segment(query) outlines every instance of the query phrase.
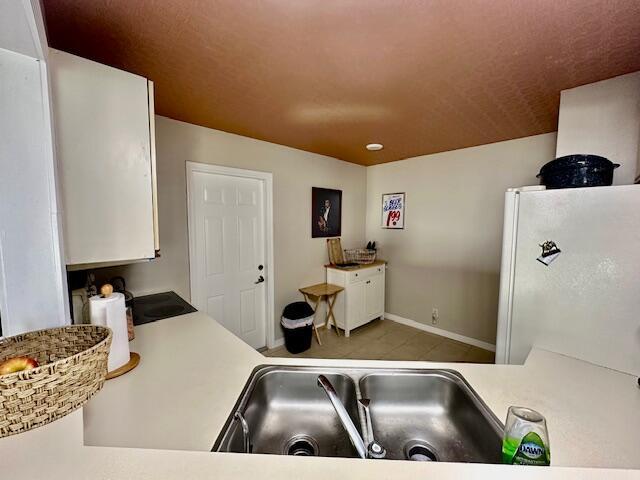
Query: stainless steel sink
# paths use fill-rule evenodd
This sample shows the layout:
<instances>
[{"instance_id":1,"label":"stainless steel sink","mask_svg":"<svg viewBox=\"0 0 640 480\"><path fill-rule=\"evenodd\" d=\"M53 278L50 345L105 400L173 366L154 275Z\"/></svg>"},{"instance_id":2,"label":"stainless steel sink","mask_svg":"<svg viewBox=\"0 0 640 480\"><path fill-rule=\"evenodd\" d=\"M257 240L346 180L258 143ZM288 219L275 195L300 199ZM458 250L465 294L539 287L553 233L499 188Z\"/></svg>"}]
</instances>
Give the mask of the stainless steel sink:
<instances>
[{"instance_id":1,"label":"stainless steel sink","mask_svg":"<svg viewBox=\"0 0 640 480\"><path fill-rule=\"evenodd\" d=\"M322 374L330 381L365 443L372 441L366 428L364 411L357 399L368 398L372 425L377 440L386 450L386 458L391 459L434 461L500 463L503 426L459 373L450 370L420 369L371 369L308 367L262 366L254 370L214 446L212 451L343 457L359 457L325 392L318 387L317 378Z\"/></svg>"},{"instance_id":2,"label":"stainless steel sink","mask_svg":"<svg viewBox=\"0 0 640 480\"><path fill-rule=\"evenodd\" d=\"M292 455L312 455L332 457L353 457L357 454L325 393L317 387L318 374L323 374L329 379L356 426L360 429L355 382L351 377L335 370L304 368L263 367L254 371L239 401L236 410L241 412L248 425L252 453ZM245 452L241 423L231 416L226 427L214 446L215 451Z\"/></svg>"},{"instance_id":3,"label":"stainless steel sink","mask_svg":"<svg viewBox=\"0 0 640 480\"><path fill-rule=\"evenodd\" d=\"M502 426L459 373L451 371L427 371L407 371L371 373L362 377L359 382L361 395L370 399L372 424L378 440L387 450L387 459L415 459L457 462L501 463Z\"/></svg>"}]
</instances>

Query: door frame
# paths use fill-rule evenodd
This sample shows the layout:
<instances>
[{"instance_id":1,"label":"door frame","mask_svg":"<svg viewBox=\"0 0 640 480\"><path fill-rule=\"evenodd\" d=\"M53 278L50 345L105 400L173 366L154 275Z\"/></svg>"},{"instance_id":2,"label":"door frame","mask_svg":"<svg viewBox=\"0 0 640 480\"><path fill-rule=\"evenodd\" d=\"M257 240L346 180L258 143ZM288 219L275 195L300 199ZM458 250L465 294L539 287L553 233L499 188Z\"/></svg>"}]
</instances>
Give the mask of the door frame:
<instances>
[{"instance_id":1,"label":"door frame","mask_svg":"<svg viewBox=\"0 0 640 480\"><path fill-rule=\"evenodd\" d=\"M265 284L266 291L265 338L267 348L273 348L275 344L274 303L274 253L273 230L273 174L269 172L257 171L196 162L186 161L187 212L188 227L190 294L198 281L195 275L195 220L191 194L193 190L194 173L204 173L236 177L255 179L263 182L264 202L263 201L265 225Z\"/></svg>"}]
</instances>

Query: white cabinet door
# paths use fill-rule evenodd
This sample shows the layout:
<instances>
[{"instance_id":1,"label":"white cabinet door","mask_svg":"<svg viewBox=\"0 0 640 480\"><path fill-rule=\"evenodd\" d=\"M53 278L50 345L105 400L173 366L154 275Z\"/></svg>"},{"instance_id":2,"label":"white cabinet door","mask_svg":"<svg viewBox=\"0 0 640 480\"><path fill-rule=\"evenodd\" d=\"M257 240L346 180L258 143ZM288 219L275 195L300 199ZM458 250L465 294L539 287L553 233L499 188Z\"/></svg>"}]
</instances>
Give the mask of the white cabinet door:
<instances>
[{"instance_id":1,"label":"white cabinet door","mask_svg":"<svg viewBox=\"0 0 640 480\"><path fill-rule=\"evenodd\" d=\"M365 283L365 295L366 313L367 319L382 315L384 300L384 286L383 275L378 274L369 278Z\"/></svg>"},{"instance_id":2,"label":"white cabinet door","mask_svg":"<svg viewBox=\"0 0 640 480\"><path fill-rule=\"evenodd\" d=\"M0 310L3 333L7 337L29 331L61 326L69 322L67 287L59 241L61 224L56 208L54 158L51 148L53 140L49 122L49 102L44 65L32 58L0 48ZM12 3L24 13L31 9L18 2L4 2L0 8ZM15 21L11 14L1 21Z\"/></svg>"},{"instance_id":3,"label":"white cabinet door","mask_svg":"<svg viewBox=\"0 0 640 480\"><path fill-rule=\"evenodd\" d=\"M366 322L366 282L360 282L354 283L348 286L347 299L347 321L350 329L355 328Z\"/></svg>"},{"instance_id":4,"label":"white cabinet door","mask_svg":"<svg viewBox=\"0 0 640 480\"><path fill-rule=\"evenodd\" d=\"M63 204L66 264L80 264L124 261L154 257L154 215L153 208L149 97L148 82L145 78L59 51L51 50L49 58L57 157Z\"/></svg>"}]
</instances>

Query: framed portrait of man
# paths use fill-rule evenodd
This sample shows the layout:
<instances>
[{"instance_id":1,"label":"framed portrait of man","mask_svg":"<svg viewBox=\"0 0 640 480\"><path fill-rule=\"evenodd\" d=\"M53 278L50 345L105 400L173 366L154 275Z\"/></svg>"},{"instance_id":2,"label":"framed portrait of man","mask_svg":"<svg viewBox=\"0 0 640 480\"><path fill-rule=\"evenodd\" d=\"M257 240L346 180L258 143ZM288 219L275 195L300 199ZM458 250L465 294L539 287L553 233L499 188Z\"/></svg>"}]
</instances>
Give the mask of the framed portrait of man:
<instances>
[{"instance_id":1,"label":"framed portrait of man","mask_svg":"<svg viewBox=\"0 0 640 480\"><path fill-rule=\"evenodd\" d=\"M311 224L312 238L327 237L337 237L341 235L341 218L342 190L312 187L312 210L311 214L312 218Z\"/></svg>"}]
</instances>

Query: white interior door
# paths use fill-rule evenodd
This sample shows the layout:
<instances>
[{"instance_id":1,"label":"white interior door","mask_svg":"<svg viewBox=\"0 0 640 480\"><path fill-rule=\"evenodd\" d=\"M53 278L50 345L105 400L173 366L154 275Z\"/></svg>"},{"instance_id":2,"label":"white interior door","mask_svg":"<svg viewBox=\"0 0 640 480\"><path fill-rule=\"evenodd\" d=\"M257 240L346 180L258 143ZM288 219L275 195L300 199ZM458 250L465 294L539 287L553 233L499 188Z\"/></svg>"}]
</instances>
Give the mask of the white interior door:
<instances>
[{"instance_id":1,"label":"white interior door","mask_svg":"<svg viewBox=\"0 0 640 480\"><path fill-rule=\"evenodd\" d=\"M194 236L191 247L192 302L199 310L204 311L254 348L264 347L266 343L266 321L267 317L265 219L265 186L263 180L223 174L192 171L190 182L190 234Z\"/></svg>"}]
</instances>

